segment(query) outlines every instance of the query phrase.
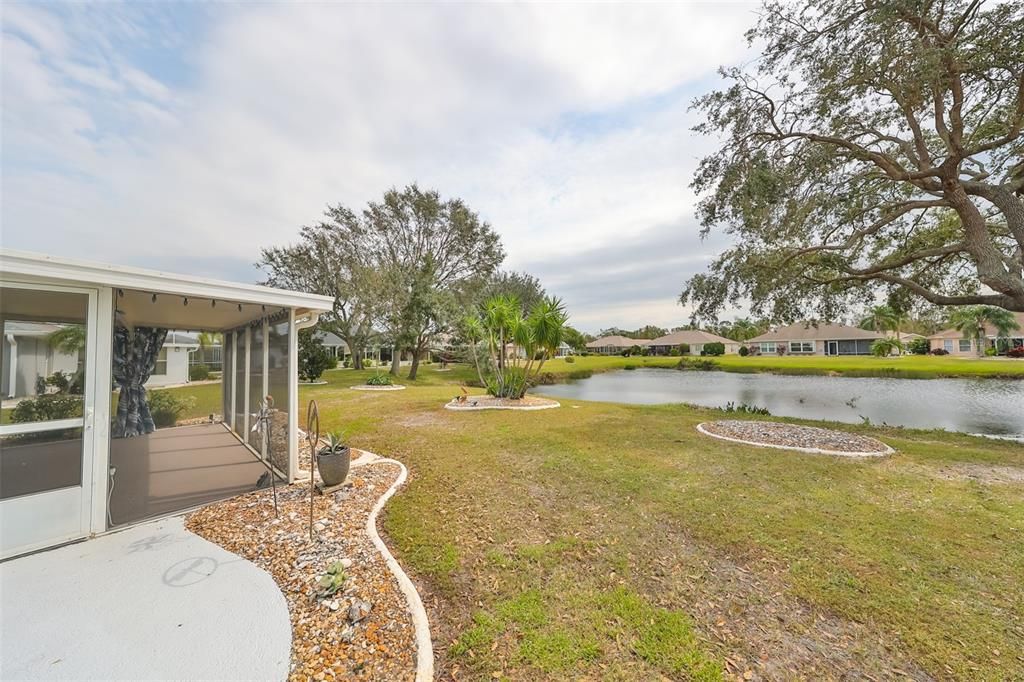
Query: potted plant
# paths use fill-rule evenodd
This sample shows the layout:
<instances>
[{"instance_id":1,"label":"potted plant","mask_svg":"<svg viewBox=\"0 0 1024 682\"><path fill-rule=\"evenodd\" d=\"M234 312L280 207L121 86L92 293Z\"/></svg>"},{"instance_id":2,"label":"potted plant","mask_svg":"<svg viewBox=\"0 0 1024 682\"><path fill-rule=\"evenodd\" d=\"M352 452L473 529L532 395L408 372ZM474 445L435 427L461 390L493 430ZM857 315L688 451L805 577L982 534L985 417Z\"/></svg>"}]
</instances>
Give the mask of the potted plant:
<instances>
[{"instance_id":1,"label":"potted plant","mask_svg":"<svg viewBox=\"0 0 1024 682\"><path fill-rule=\"evenodd\" d=\"M350 466L350 448L343 443L343 435L339 432L332 432L326 435L326 443L317 453L316 462L318 471L325 487L330 487L338 485L344 482L348 474Z\"/></svg>"}]
</instances>

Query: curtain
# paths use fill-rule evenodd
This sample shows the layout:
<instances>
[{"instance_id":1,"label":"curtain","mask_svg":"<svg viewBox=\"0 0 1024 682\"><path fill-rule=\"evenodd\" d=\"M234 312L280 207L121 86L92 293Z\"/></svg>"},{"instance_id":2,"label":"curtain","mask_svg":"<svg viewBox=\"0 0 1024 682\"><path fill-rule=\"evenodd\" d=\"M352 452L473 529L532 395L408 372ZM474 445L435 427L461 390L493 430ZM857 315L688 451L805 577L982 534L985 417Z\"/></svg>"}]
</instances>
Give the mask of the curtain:
<instances>
[{"instance_id":1,"label":"curtain","mask_svg":"<svg viewBox=\"0 0 1024 682\"><path fill-rule=\"evenodd\" d=\"M113 437L131 437L154 432L155 425L146 397L145 383L151 376L167 334L167 329L143 327L136 327L133 333L123 326L114 329L114 340L112 364L114 380L121 389L113 431Z\"/></svg>"}]
</instances>

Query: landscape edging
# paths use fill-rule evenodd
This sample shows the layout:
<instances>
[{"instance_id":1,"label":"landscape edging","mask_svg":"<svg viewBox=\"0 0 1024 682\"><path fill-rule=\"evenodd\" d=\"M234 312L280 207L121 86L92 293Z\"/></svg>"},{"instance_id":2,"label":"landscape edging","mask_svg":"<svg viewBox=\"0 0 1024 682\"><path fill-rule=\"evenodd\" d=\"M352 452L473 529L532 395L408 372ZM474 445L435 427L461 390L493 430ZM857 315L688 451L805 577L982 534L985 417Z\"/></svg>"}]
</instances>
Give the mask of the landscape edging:
<instances>
[{"instance_id":1,"label":"landscape edging","mask_svg":"<svg viewBox=\"0 0 1024 682\"><path fill-rule=\"evenodd\" d=\"M427 615L421 598L415 586L394 557L377 532L376 523L378 514L387 502L405 482L408 476L408 470L402 462L393 459L380 457L368 451L361 451L365 453L357 459L363 459L368 454L378 459L362 462L358 466L380 463L393 463L400 467L400 475L384 494L377 500L368 517L365 529L367 534L384 559L388 568L395 577L406 599L415 630L416 648L416 682L430 682L434 676L434 664L432 643Z\"/></svg>"}]
</instances>

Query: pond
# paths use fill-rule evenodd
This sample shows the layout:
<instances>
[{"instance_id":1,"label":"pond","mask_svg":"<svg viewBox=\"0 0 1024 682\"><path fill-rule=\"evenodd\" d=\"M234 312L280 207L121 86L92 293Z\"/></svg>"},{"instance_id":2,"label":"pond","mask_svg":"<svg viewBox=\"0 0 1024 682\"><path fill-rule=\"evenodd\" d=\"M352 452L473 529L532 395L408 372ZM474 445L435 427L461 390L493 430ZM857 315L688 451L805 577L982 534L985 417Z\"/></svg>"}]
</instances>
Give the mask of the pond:
<instances>
[{"instance_id":1,"label":"pond","mask_svg":"<svg viewBox=\"0 0 1024 682\"><path fill-rule=\"evenodd\" d=\"M1024 381L989 379L935 379L929 380L748 374L713 371L709 372L646 368L604 373L566 384L537 387L536 393L558 398L643 404L687 403L711 407L723 407L730 402L767 408L773 415L856 423L869 419L871 423L918 428L939 428L976 434L1024 437Z\"/></svg>"}]
</instances>

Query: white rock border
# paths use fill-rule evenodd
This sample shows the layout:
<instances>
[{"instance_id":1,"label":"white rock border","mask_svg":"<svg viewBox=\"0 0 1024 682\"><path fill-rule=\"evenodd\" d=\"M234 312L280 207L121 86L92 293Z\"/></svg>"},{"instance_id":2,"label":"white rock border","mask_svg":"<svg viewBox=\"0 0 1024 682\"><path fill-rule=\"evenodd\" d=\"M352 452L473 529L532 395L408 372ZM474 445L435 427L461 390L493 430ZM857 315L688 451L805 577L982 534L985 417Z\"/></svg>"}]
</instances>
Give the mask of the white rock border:
<instances>
[{"instance_id":1,"label":"white rock border","mask_svg":"<svg viewBox=\"0 0 1024 682\"><path fill-rule=\"evenodd\" d=\"M362 385L354 385L349 387L351 390L384 392L405 390L408 387L396 384L383 386L377 386L364 384Z\"/></svg>"},{"instance_id":2,"label":"white rock border","mask_svg":"<svg viewBox=\"0 0 1024 682\"><path fill-rule=\"evenodd\" d=\"M351 463L353 468L378 463L390 463L400 466L400 475L384 494L380 497L372 508L366 523L365 532L384 559L389 569L396 579L406 599L415 630L416 650L416 682L430 682L434 676L434 658L428 618L421 598L415 586L394 557L377 532L376 524L378 515L388 501L405 482L408 476L408 470L401 461L379 456L369 451L361 450L363 454Z\"/></svg>"},{"instance_id":3,"label":"white rock border","mask_svg":"<svg viewBox=\"0 0 1024 682\"><path fill-rule=\"evenodd\" d=\"M495 410L528 411L533 411L557 408L561 406L559 402L551 400L549 404L522 406L492 405L472 405L462 406L457 400L453 400L445 404L444 408L453 411L463 411L467 412L472 411Z\"/></svg>"},{"instance_id":4,"label":"white rock border","mask_svg":"<svg viewBox=\"0 0 1024 682\"><path fill-rule=\"evenodd\" d=\"M307 386L312 386L327 385L329 382L325 380L320 381L310 382L303 381L299 381L297 384Z\"/></svg>"},{"instance_id":5,"label":"white rock border","mask_svg":"<svg viewBox=\"0 0 1024 682\"><path fill-rule=\"evenodd\" d=\"M860 452L841 451L818 448L813 448L766 443L735 438L713 433L704 428L707 423L701 423L696 426L697 431L707 436L722 440L760 447L794 451L813 454L821 454L846 457L861 458L882 457L894 454L895 450L883 442L878 440L886 449L884 451Z\"/></svg>"}]
</instances>

